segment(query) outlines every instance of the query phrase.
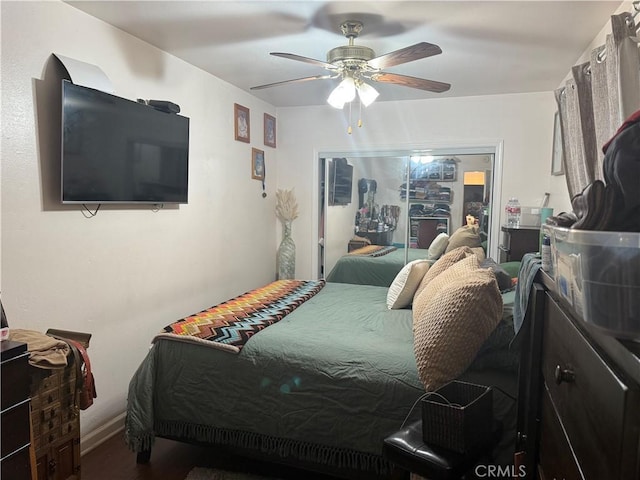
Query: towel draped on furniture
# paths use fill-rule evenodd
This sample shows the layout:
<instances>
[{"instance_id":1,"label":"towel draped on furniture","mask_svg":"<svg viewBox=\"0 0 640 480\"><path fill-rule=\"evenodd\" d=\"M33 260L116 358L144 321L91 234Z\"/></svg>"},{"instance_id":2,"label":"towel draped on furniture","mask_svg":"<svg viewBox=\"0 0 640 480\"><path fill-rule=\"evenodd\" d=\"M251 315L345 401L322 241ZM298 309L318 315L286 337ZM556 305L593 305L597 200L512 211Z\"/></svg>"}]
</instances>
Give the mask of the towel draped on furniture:
<instances>
[{"instance_id":1,"label":"towel draped on furniture","mask_svg":"<svg viewBox=\"0 0 640 480\"><path fill-rule=\"evenodd\" d=\"M35 367L47 369L55 369L67 367L67 357L70 352L70 347L66 342L51 337L43 333L37 331L22 329L15 329L11 328L9 335L9 339L15 341L27 343L29 354L29 363Z\"/></svg>"},{"instance_id":2,"label":"towel draped on furniture","mask_svg":"<svg viewBox=\"0 0 640 480\"><path fill-rule=\"evenodd\" d=\"M348 255L361 255L373 257L379 257L387 254L398 249L394 246L376 245L368 245L359 248L348 253Z\"/></svg>"},{"instance_id":3,"label":"towel draped on furniture","mask_svg":"<svg viewBox=\"0 0 640 480\"><path fill-rule=\"evenodd\" d=\"M513 316L514 329L516 337L523 323L527 309L530 292L536 275L541 268L542 262L540 255L536 253L526 253L523 257L518 275L518 281L516 287Z\"/></svg>"},{"instance_id":4,"label":"towel draped on furniture","mask_svg":"<svg viewBox=\"0 0 640 480\"><path fill-rule=\"evenodd\" d=\"M232 299L175 322L165 327L163 332L154 337L154 342L160 338L199 343L237 354L251 336L270 325L277 322L320 291L324 285L324 280L310 281L288 279L275 281L265 286L252 290Z\"/></svg>"}]
</instances>

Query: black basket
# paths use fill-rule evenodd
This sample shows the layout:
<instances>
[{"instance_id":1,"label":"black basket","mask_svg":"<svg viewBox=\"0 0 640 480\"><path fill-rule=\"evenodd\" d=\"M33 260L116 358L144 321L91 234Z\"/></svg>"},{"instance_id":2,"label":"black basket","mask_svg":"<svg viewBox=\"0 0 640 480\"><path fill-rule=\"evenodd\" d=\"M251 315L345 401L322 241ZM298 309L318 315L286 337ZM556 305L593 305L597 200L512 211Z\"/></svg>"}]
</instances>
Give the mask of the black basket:
<instances>
[{"instance_id":1,"label":"black basket","mask_svg":"<svg viewBox=\"0 0 640 480\"><path fill-rule=\"evenodd\" d=\"M422 432L424 442L430 445L439 446L460 453L465 453L471 450L480 443L490 440L493 418L492 391L491 387L458 381L452 381L439 389L422 400Z\"/></svg>"}]
</instances>

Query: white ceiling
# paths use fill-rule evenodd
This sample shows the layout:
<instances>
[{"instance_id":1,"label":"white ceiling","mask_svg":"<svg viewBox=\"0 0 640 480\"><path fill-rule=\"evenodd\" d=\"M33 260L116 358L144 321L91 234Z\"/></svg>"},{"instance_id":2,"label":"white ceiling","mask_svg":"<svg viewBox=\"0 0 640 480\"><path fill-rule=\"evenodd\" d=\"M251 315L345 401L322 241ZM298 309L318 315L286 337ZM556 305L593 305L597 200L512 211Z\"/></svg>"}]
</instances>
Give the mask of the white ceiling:
<instances>
[{"instance_id":1,"label":"white ceiling","mask_svg":"<svg viewBox=\"0 0 640 480\"><path fill-rule=\"evenodd\" d=\"M622 2L618 0L599 1L294 1L67 1L72 5L200 68L246 91L252 86L329 73L321 67L299 61L271 56L269 52L285 52L325 61L327 50L347 43L338 26L345 20L361 20L365 29L355 43L370 47L380 55L423 41L440 45L442 54L389 68L384 71L451 83L450 91L438 94L401 86L375 83L375 87L380 93L379 101L546 91L554 90L562 81L573 64L590 44ZM338 80L318 80L251 91L258 97L278 107L323 104Z\"/></svg>"}]
</instances>

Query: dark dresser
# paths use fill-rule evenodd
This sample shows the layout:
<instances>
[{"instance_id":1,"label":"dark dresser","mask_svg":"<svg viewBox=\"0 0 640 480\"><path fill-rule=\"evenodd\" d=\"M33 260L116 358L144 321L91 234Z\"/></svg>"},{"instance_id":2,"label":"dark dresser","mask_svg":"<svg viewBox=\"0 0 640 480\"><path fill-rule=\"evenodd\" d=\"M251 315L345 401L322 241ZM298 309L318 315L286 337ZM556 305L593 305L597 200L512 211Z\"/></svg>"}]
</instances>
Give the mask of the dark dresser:
<instances>
[{"instance_id":1,"label":"dark dresser","mask_svg":"<svg viewBox=\"0 0 640 480\"><path fill-rule=\"evenodd\" d=\"M531 294L525 323L528 333L524 346L520 393L521 400L518 417L518 448L527 478L536 479L625 480L640 479L640 342L621 340L605 334L579 318L568 304L556 295L554 283L544 272L540 272Z\"/></svg>"},{"instance_id":2,"label":"dark dresser","mask_svg":"<svg viewBox=\"0 0 640 480\"><path fill-rule=\"evenodd\" d=\"M1 415L1 478L15 480L31 480L30 445L30 404L29 393L30 383L27 344L7 340L1 342Z\"/></svg>"},{"instance_id":3,"label":"dark dresser","mask_svg":"<svg viewBox=\"0 0 640 480\"><path fill-rule=\"evenodd\" d=\"M524 226L516 228L516 227L501 226L501 242L499 246L499 263L518 261L522 259L525 253L538 252L540 244L540 227L530 227Z\"/></svg>"}]
</instances>

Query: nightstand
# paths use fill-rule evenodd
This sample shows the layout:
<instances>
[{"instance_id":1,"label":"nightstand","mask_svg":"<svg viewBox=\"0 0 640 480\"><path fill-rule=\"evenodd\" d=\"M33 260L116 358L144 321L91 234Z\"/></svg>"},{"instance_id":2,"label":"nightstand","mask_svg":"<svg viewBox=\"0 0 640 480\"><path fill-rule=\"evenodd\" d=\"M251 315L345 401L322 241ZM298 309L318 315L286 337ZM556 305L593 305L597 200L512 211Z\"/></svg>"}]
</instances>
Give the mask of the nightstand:
<instances>
[{"instance_id":1,"label":"nightstand","mask_svg":"<svg viewBox=\"0 0 640 480\"><path fill-rule=\"evenodd\" d=\"M513 227L501 226L502 235L501 242L499 246L499 263L503 263L522 260L525 253L538 252L540 241L540 227Z\"/></svg>"}]
</instances>

